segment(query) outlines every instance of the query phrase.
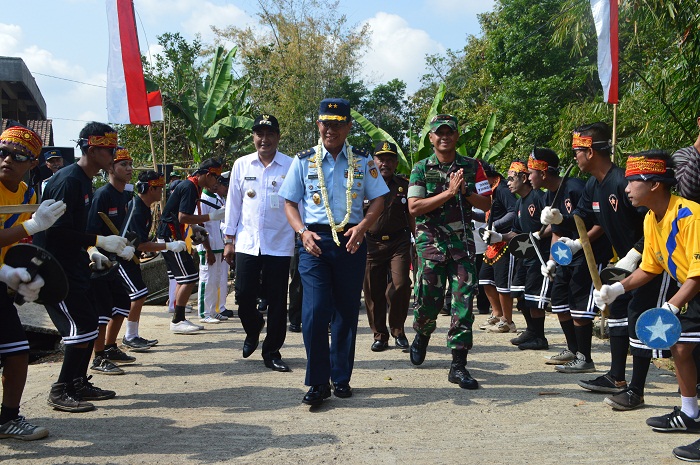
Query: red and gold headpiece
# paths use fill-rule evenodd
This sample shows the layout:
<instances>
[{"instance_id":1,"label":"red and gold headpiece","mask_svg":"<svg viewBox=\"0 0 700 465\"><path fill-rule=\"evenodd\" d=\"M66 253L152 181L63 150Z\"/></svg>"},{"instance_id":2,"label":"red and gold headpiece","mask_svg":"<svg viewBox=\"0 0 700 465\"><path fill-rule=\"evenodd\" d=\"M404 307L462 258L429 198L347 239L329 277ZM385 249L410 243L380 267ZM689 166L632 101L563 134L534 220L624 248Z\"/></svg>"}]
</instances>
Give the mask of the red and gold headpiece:
<instances>
[{"instance_id":1,"label":"red and gold headpiece","mask_svg":"<svg viewBox=\"0 0 700 465\"><path fill-rule=\"evenodd\" d=\"M32 130L18 126L14 126L7 129L0 134L0 148L6 148L32 158L37 158L40 154L43 143L39 136Z\"/></svg>"},{"instance_id":2,"label":"red and gold headpiece","mask_svg":"<svg viewBox=\"0 0 700 465\"><path fill-rule=\"evenodd\" d=\"M508 171L512 171L516 173L527 173L528 169L526 165L523 162L519 161L513 161L510 166L508 170Z\"/></svg>"},{"instance_id":3,"label":"red and gold headpiece","mask_svg":"<svg viewBox=\"0 0 700 465\"><path fill-rule=\"evenodd\" d=\"M222 172L222 167L220 166L218 167L212 167L208 168L208 171L209 173L217 176L221 176Z\"/></svg>"},{"instance_id":4,"label":"red and gold headpiece","mask_svg":"<svg viewBox=\"0 0 700 465\"><path fill-rule=\"evenodd\" d=\"M542 171L546 171L550 165L545 161L536 159L534 153L531 153L528 159L527 168L534 170Z\"/></svg>"},{"instance_id":5,"label":"red and gold headpiece","mask_svg":"<svg viewBox=\"0 0 700 465\"><path fill-rule=\"evenodd\" d=\"M662 175L666 173L666 164L664 160L641 157L629 156L626 165L625 177L628 177L636 175Z\"/></svg>"},{"instance_id":6,"label":"red and gold headpiece","mask_svg":"<svg viewBox=\"0 0 700 465\"><path fill-rule=\"evenodd\" d=\"M103 135L94 135L88 136L88 146L102 147L109 148L117 148L117 141L118 137L116 132L113 133L107 133Z\"/></svg>"},{"instance_id":7,"label":"red and gold headpiece","mask_svg":"<svg viewBox=\"0 0 700 465\"><path fill-rule=\"evenodd\" d=\"M164 187L165 185L165 181L164 176L160 175L158 178L150 180L148 182L149 187Z\"/></svg>"},{"instance_id":8,"label":"red and gold headpiece","mask_svg":"<svg viewBox=\"0 0 700 465\"><path fill-rule=\"evenodd\" d=\"M585 136L578 132L573 132L572 148L591 148L593 145L593 138L590 136Z\"/></svg>"},{"instance_id":9,"label":"red and gold headpiece","mask_svg":"<svg viewBox=\"0 0 700 465\"><path fill-rule=\"evenodd\" d=\"M120 162L123 161L133 161L133 159L131 158L127 149L122 147L119 147L116 152L114 163Z\"/></svg>"}]
</instances>

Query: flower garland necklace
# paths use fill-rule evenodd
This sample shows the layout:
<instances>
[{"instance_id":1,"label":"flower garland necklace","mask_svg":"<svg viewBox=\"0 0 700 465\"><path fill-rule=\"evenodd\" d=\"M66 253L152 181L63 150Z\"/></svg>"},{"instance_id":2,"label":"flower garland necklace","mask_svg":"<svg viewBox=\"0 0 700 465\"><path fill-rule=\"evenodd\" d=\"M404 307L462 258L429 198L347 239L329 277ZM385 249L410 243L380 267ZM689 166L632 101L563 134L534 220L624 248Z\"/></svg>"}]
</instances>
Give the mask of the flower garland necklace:
<instances>
[{"instance_id":1,"label":"flower garland necklace","mask_svg":"<svg viewBox=\"0 0 700 465\"><path fill-rule=\"evenodd\" d=\"M352 203L352 189L354 181L354 158L349 145L346 141L344 146L348 162L348 177L346 191L346 213L344 219L340 224L336 224L333 215L328 199L328 194L322 169L322 163L324 147L320 138L315 155L315 160L317 167L319 187L321 191L321 195L331 230L333 239L337 246L341 245L337 234L338 230L342 231L349 221L351 213Z\"/></svg>"}]
</instances>

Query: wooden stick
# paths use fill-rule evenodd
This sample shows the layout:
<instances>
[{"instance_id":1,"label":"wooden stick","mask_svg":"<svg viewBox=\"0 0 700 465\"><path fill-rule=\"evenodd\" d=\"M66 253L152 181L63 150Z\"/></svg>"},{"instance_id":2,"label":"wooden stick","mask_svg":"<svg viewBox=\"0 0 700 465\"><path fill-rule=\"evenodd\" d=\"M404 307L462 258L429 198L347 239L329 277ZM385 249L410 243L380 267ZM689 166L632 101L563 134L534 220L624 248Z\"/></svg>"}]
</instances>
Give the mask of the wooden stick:
<instances>
[{"instance_id":1,"label":"wooden stick","mask_svg":"<svg viewBox=\"0 0 700 465\"><path fill-rule=\"evenodd\" d=\"M0 214L30 213L36 212L39 207L39 204L21 204L17 205L0 205Z\"/></svg>"},{"instance_id":2,"label":"wooden stick","mask_svg":"<svg viewBox=\"0 0 700 465\"><path fill-rule=\"evenodd\" d=\"M602 284L595 259L588 236L586 227L584 222L578 215L574 215L574 218L582 247L593 283L595 289L600 290ZM601 323L601 336L604 336L604 329L605 319L608 315L609 311L607 306L602 310L600 319Z\"/></svg>"}]
</instances>

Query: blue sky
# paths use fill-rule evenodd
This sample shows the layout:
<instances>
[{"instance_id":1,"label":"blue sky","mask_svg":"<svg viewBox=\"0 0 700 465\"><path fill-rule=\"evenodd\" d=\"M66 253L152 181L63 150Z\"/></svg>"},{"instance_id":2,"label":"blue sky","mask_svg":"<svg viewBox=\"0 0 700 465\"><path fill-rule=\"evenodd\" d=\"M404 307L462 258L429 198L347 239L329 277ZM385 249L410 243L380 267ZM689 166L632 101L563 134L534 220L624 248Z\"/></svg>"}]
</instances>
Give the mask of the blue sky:
<instances>
[{"instance_id":1,"label":"blue sky","mask_svg":"<svg viewBox=\"0 0 700 465\"><path fill-rule=\"evenodd\" d=\"M48 117L54 119L55 145L70 146L87 120L106 121L105 85L107 64L107 42L105 0L42 0L35 2L4 2L0 19L0 56L22 57L33 74L46 102ZM494 0L398 0L394 1L340 0L340 12L346 15L351 25L369 23L372 31L371 48L363 59L366 83L378 83L398 78L406 81L410 92L418 88L420 76L425 73L424 55L463 48L467 35L480 35L477 14L493 9ZM205 41L212 37L209 25L257 26L256 1L230 0L135 0L141 50L157 53L156 37L165 32L179 32L189 40L199 32Z\"/></svg>"}]
</instances>

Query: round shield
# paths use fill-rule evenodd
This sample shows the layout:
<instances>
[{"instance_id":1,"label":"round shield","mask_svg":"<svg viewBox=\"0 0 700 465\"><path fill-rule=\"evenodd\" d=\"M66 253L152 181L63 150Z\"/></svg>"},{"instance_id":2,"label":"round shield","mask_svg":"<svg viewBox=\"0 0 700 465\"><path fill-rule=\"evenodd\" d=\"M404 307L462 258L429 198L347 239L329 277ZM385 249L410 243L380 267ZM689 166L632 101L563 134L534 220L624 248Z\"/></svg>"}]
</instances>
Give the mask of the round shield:
<instances>
[{"instance_id":1,"label":"round shield","mask_svg":"<svg viewBox=\"0 0 700 465\"><path fill-rule=\"evenodd\" d=\"M601 283L610 285L614 283L622 280L631 274L629 271L621 268L611 267L607 267L600 272Z\"/></svg>"},{"instance_id":2,"label":"round shield","mask_svg":"<svg viewBox=\"0 0 700 465\"><path fill-rule=\"evenodd\" d=\"M509 250L512 255L517 259L529 259L535 257L536 254L534 246L530 240L529 234L525 233L517 235L510 240L509 245Z\"/></svg>"},{"instance_id":3,"label":"round shield","mask_svg":"<svg viewBox=\"0 0 700 465\"><path fill-rule=\"evenodd\" d=\"M555 262L560 265L568 265L571 263L573 256L571 250L567 245L562 242L557 242L552 243L551 250L551 254Z\"/></svg>"},{"instance_id":4,"label":"round shield","mask_svg":"<svg viewBox=\"0 0 700 465\"><path fill-rule=\"evenodd\" d=\"M5 256L4 262L8 265L14 267L23 267L27 269L32 276L40 275L46 284L40 289L39 298L35 301L40 304L55 304L64 300L68 292L68 281L63 269L57 260L47 251L35 245L20 243L9 248Z\"/></svg>"},{"instance_id":5,"label":"round shield","mask_svg":"<svg viewBox=\"0 0 700 465\"><path fill-rule=\"evenodd\" d=\"M668 349L677 342L681 334L681 325L679 319L669 310L662 308L651 308L640 315L635 326L637 335L643 344L652 349Z\"/></svg>"}]
</instances>

